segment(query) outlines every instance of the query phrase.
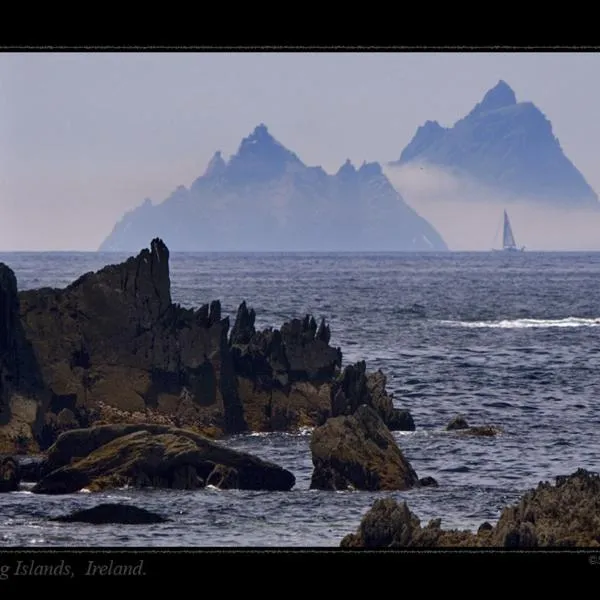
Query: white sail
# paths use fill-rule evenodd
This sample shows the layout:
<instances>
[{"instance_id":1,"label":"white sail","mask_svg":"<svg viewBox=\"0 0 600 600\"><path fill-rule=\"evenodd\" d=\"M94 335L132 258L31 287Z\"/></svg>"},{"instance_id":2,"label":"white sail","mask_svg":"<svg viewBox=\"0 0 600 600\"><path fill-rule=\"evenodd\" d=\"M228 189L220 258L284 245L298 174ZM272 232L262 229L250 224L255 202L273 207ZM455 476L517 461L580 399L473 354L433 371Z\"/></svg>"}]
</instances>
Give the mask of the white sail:
<instances>
[{"instance_id":1,"label":"white sail","mask_svg":"<svg viewBox=\"0 0 600 600\"><path fill-rule=\"evenodd\" d=\"M516 246L515 241L510 222L507 214L504 210L504 217L503 240L503 246L506 250L506 248L515 248Z\"/></svg>"}]
</instances>

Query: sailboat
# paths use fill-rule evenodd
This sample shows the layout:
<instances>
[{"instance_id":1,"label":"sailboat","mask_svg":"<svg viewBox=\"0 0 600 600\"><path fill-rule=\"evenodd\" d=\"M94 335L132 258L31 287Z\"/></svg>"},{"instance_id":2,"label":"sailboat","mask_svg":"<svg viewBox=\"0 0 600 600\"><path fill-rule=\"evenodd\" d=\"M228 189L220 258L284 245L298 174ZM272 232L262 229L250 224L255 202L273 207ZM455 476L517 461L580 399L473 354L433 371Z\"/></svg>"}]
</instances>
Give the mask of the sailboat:
<instances>
[{"instance_id":1,"label":"sailboat","mask_svg":"<svg viewBox=\"0 0 600 600\"><path fill-rule=\"evenodd\" d=\"M502 251L509 252L517 252L526 250L524 246L519 248L517 247L511 225L507 212L504 209L503 222L503 236L502 240L503 246ZM500 251L499 249L494 251Z\"/></svg>"}]
</instances>

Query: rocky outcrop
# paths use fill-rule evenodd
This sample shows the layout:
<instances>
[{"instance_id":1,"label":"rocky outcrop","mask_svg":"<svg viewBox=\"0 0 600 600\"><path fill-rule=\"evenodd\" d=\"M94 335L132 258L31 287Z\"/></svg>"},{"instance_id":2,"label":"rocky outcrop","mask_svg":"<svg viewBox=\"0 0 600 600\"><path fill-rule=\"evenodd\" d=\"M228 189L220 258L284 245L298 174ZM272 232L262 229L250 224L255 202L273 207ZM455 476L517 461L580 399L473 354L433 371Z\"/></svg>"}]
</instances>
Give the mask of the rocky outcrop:
<instances>
[{"instance_id":1,"label":"rocky outcrop","mask_svg":"<svg viewBox=\"0 0 600 600\"><path fill-rule=\"evenodd\" d=\"M503 432L500 428L491 425L475 426L470 426L464 416L460 415L456 415L447 425L446 430L458 433L464 435L469 435L477 437L491 437Z\"/></svg>"},{"instance_id":2,"label":"rocky outcrop","mask_svg":"<svg viewBox=\"0 0 600 600\"><path fill-rule=\"evenodd\" d=\"M408 411L394 408L392 395L387 393L386 388L387 378L381 370L371 373L366 373L366 364L363 360L355 364L346 366L343 372L333 383L331 387L331 394L332 416L347 415L353 414L360 405L364 404L373 408L378 414L390 430L415 431L414 420Z\"/></svg>"},{"instance_id":3,"label":"rocky outcrop","mask_svg":"<svg viewBox=\"0 0 600 600\"><path fill-rule=\"evenodd\" d=\"M309 315L284 323L280 330L270 328L257 332L254 326L255 312L243 302L239 307L230 340L232 357L235 373L238 378L238 392L249 428L255 431L288 430L304 426L320 425L331 415L330 382L339 372L342 359L341 349L329 346L330 329L323 319L317 327L315 319Z\"/></svg>"},{"instance_id":4,"label":"rocky outcrop","mask_svg":"<svg viewBox=\"0 0 600 600\"><path fill-rule=\"evenodd\" d=\"M314 467L310 485L311 489L334 490L356 489L361 490L404 490L418 485L418 476L401 451L387 427L374 409L363 404L352 415L329 418L324 425L315 429L312 434L310 445Z\"/></svg>"},{"instance_id":5,"label":"rocky outcrop","mask_svg":"<svg viewBox=\"0 0 600 600\"><path fill-rule=\"evenodd\" d=\"M20 476L19 466L17 462L13 457L5 456L4 457L0 456L0 493L12 492L18 490L21 477Z\"/></svg>"},{"instance_id":6,"label":"rocky outcrop","mask_svg":"<svg viewBox=\"0 0 600 600\"><path fill-rule=\"evenodd\" d=\"M191 431L152 424L138 425L103 426L70 431L62 434L50 449L43 470L44 476L31 490L35 493L58 494L73 493L84 488L95 491L107 488L128 486L139 487L156 487L178 489L195 489L204 487L209 479L214 486L224 479L227 487L232 487L232 481L239 489L287 491L295 485L295 476L279 466L247 454L223 447ZM222 477L224 468L229 473L227 478Z\"/></svg>"},{"instance_id":7,"label":"rocky outcrop","mask_svg":"<svg viewBox=\"0 0 600 600\"><path fill-rule=\"evenodd\" d=\"M221 318L220 304L215 301L196 310L183 308L170 302L169 251L160 239L154 239L150 247L121 264L108 266L98 272L86 274L64 289L27 290L20 293L20 314L25 333L32 345L44 379L52 393L40 439L41 447L48 447L61 432L78 426L84 427L103 419L100 403L131 413L148 409L172 416L174 420L199 426L212 425L230 433L246 430L231 368L227 338L229 323L227 318Z\"/></svg>"},{"instance_id":8,"label":"rocky outcrop","mask_svg":"<svg viewBox=\"0 0 600 600\"><path fill-rule=\"evenodd\" d=\"M4 264L0 262L0 452L16 452L35 451L35 435L39 433L40 421L46 407L48 398L35 356L25 337L20 318L20 306L16 278L12 270Z\"/></svg>"},{"instance_id":9,"label":"rocky outcrop","mask_svg":"<svg viewBox=\"0 0 600 600\"><path fill-rule=\"evenodd\" d=\"M536 489L527 492L518 504L504 508L496 527L485 521L475 534L469 531L441 530L441 519L432 520L426 527L421 527L420 521L409 509L405 502L399 503L391 498L378 499L363 518L357 532L346 536L340 544L344 547L493 547L516 548L555 547L600 547L600 478L598 474L579 469L571 475L557 477L554 486L547 482L541 482Z\"/></svg>"},{"instance_id":10,"label":"rocky outcrop","mask_svg":"<svg viewBox=\"0 0 600 600\"><path fill-rule=\"evenodd\" d=\"M255 312L242 301L230 332L228 317L223 317L219 300L195 309L184 308L171 301L168 248L156 237L149 247L124 262L84 275L64 289L45 288L18 293L13 272L4 268L0 298L5 315L0 346L1 404L0 438L12 435L19 448L29 452L46 449L65 431L102 424L143 423L189 428L212 437L248 431L292 430L322 425L331 415L349 414L361 404L372 405L392 429L415 429L410 413L395 409L382 372L367 374L364 362L348 367L341 374L342 350L330 345L331 331L323 318L318 325L311 315L285 322L280 329L255 330Z\"/></svg>"},{"instance_id":11,"label":"rocky outcrop","mask_svg":"<svg viewBox=\"0 0 600 600\"><path fill-rule=\"evenodd\" d=\"M115 503L108 503L98 505L89 509L79 510L67 515L58 516L50 519L52 521L70 523L79 522L93 524L153 524L167 522L167 518L142 508L130 505Z\"/></svg>"}]
</instances>

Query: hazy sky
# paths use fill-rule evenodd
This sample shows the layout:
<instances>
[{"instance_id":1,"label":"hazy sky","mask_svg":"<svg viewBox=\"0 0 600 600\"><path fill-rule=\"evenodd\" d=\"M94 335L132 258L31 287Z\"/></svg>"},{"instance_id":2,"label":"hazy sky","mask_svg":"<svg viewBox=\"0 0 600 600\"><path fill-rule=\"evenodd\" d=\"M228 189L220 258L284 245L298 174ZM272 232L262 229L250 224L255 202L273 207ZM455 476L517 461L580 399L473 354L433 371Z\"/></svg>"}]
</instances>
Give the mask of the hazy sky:
<instances>
[{"instance_id":1,"label":"hazy sky","mask_svg":"<svg viewBox=\"0 0 600 600\"><path fill-rule=\"evenodd\" d=\"M532 100L548 117L565 152L596 190L600 193L600 121L597 117L600 100L600 55L596 53L148 53L2 53L0 57L0 250L95 250L123 213L150 197L155 203L165 198L179 183L187 186L202 173L215 150L222 150L226 157L235 152L240 142L260 121L266 123L273 135L310 165L320 165L332 173L349 157L353 162L396 160L418 126L430 118L447 127L466 114L500 78L513 87L519 100Z\"/></svg>"}]
</instances>

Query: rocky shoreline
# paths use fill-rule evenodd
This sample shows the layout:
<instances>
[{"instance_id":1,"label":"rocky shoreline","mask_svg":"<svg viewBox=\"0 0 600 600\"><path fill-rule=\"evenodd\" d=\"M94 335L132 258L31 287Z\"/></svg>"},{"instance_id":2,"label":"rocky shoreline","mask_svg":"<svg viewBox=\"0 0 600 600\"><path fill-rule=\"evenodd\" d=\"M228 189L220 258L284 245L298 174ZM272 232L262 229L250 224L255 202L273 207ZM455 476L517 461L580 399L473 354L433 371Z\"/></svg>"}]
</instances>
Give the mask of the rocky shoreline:
<instances>
[{"instance_id":1,"label":"rocky shoreline","mask_svg":"<svg viewBox=\"0 0 600 600\"><path fill-rule=\"evenodd\" d=\"M295 475L277 464L225 447L219 440L228 435L251 432L292 431L312 427L310 446L313 468L310 489L332 490L400 491L439 484L431 477L418 475L390 432L417 429L410 412L396 408L383 371L368 372L364 361L342 367L342 349L331 346L329 325L309 315L286 322L278 329L255 330L256 311L241 302L232 328L217 299L195 310L182 307L171 300L168 249L160 239L152 240L150 247L125 261L82 276L64 289L45 288L18 292L16 277L8 266L0 263L0 492L16 491L23 480L36 484L30 490L36 494L65 494L130 486L193 490L205 487L289 492L295 486ZM583 522L586 510L592 510L588 529L582 525L577 536L546 534L554 527L561 533L565 527L560 514L553 525L548 512L527 512L523 519L507 508L496 527L484 524L478 533L442 531L436 521L423 529L406 504L400 505L392 499L378 500L363 520L358 532L344 537L342 547L453 545L546 545L554 543L600 543L597 530L598 506L588 499L590 489L596 489L589 473L580 471L565 486L580 509L579 520ZM470 426L460 414L447 427L449 434L493 437L503 432L493 425ZM155 518L104 506L97 515L81 517L98 521ZM572 480L585 483L577 496ZM534 529L540 521L546 529Z\"/></svg>"}]
</instances>

